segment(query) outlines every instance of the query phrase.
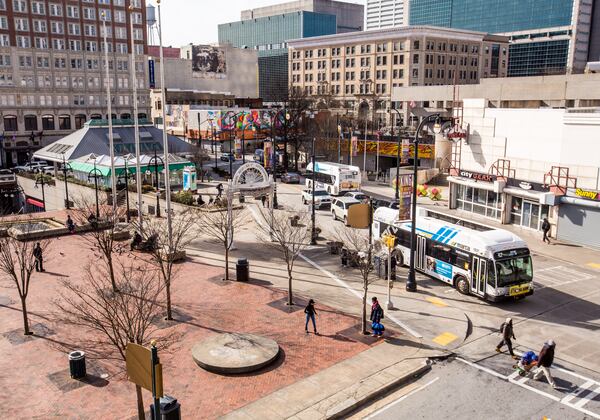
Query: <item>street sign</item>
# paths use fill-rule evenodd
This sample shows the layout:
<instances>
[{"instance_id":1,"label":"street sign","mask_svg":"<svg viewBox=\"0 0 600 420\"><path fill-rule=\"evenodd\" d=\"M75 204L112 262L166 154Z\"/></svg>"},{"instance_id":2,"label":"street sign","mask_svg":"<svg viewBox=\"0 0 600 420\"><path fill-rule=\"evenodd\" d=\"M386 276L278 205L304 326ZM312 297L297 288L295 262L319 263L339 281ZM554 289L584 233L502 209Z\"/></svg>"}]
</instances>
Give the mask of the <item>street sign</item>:
<instances>
[{"instance_id":1,"label":"street sign","mask_svg":"<svg viewBox=\"0 0 600 420\"><path fill-rule=\"evenodd\" d=\"M348 225L354 228L369 228L369 214L370 208L369 204L363 203L352 205L348 210L348 220L347 218Z\"/></svg>"},{"instance_id":2,"label":"street sign","mask_svg":"<svg viewBox=\"0 0 600 420\"><path fill-rule=\"evenodd\" d=\"M126 368L129 380L129 381L134 383L151 392L152 392L152 359L151 350L137 344L132 343L128 343L126 349ZM162 366L159 362L156 366L156 395L162 398L163 394Z\"/></svg>"}]
</instances>

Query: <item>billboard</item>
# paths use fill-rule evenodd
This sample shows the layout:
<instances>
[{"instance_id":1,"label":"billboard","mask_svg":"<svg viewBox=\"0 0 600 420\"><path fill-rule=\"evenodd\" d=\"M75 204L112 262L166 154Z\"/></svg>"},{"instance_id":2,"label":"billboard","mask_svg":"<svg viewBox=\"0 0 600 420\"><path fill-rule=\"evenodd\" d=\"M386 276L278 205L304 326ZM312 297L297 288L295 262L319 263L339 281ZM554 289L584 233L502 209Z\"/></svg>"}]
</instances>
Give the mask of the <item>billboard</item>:
<instances>
[{"instance_id":1,"label":"billboard","mask_svg":"<svg viewBox=\"0 0 600 420\"><path fill-rule=\"evenodd\" d=\"M207 45L192 45L192 73L193 77L204 78L218 78L225 77L226 73L226 59L224 50L219 48Z\"/></svg>"}]
</instances>

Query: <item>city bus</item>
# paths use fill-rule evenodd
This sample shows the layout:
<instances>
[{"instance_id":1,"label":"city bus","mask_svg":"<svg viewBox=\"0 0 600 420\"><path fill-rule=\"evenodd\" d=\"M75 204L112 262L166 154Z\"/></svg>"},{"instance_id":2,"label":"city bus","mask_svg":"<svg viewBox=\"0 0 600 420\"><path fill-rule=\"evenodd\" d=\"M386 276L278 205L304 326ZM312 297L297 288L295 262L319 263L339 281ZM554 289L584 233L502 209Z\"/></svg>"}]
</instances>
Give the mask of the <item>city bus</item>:
<instances>
[{"instance_id":1,"label":"city bus","mask_svg":"<svg viewBox=\"0 0 600 420\"><path fill-rule=\"evenodd\" d=\"M361 176L360 169L356 166L342 164L329 162L315 162L315 175L316 189L321 189L325 190L331 195L342 195L347 192L360 190L361 182ZM313 166L311 161L306 168L306 186L312 189L312 172Z\"/></svg>"},{"instance_id":2,"label":"city bus","mask_svg":"<svg viewBox=\"0 0 600 420\"><path fill-rule=\"evenodd\" d=\"M513 233L464 220L432 214L426 209L418 208L417 213L415 266L416 270L454 286L461 294L472 294L493 302L509 299L520 299L533 294L533 269L531 255L526 243ZM394 251L398 265L408 265L410 261L410 242L412 221L398 221L398 210L382 207L375 211L373 219L373 236L376 240L386 233L396 237Z\"/></svg>"}]
</instances>

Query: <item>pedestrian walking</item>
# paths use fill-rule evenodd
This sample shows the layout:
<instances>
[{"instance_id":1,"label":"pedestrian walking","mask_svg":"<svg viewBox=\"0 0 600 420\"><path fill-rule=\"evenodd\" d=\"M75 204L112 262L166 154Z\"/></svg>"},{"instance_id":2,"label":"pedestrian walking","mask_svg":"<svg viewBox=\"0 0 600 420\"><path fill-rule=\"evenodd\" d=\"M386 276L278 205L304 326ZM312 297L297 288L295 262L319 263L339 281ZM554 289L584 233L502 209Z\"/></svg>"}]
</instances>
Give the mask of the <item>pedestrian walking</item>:
<instances>
[{"instance_id":1,"label":"pedestrian walking","mask_svg":"<svg viewBox=\"0 0 600 420\"><path fill-rule=\"evenodd\" d=\"M546 243L550 244L549 235L548 237L551 227L551 226L547 218L544 218L541 226L543 233L543 242L548 242Z\"/></svg>"},{"instance_id":2,"label":"pedestrian walking","mask_svg":"<svg viewBox=\"0 0 600 420\"><path fill-rule=\"evenodd\" d=\"M266 195L262 195L261 197L261 201L264 209L265 206L266 208L266 203L267 199Z\"/></svg>"},{"instance_id":3,"label":"pedestrian walking","mask_svg":"<svg viewBox=\"0 0 600 420\"><path fill-rule=\"evenodd\" d=\"M216 188L218 193L217 195L217 199L221 198L222 196L223 190L224 188L222 183L219 183Z\"/></svg>"},{"instance_id":4,"label":"pedestrian walking","mask_svg":"<svg viewBox=\"0 0 600 420\"><path fill-rule=\"evenodd\" d=\"M384 313L382 308L379 303L377 297L372 297L372 307L370 317L370 319L372 322L373 337L381 337L385 329L381 321L384 317Z\"/></svg>"},{"instance_id":5,"label":"pedestrian walking","mask_svg":"<svg viewBox=\"0 0 600 420\"><path fill-rule=\"evenodd\" d=\"M197 203L199 206L203 206L205 203L202 197L203 196L199 194L197 201Z\"/></svg>"},{"instance_id":6,"label":"pedestrian walking","mask_svg":"<svg viewBox=\"0 0 600 420\"><path fill-rule=\"evenodd\" d=\"M316 321L315 317L317 316L316 310L314 306L315 303L313 299L310 299L307 305L304 310L305 315L306 313L305 331L307 335L309 333L308 328L308 324L310 319L312 321L313 329L315 334L318 335L317 329L316 326Z\"/></svg>"},{"instance_id":7,"label":"pedestrian walking","mask_svg":"<svg viewBox=\"0 0 600 420\"><path fill-rule=\"evenodd\" d=\"M43 252L41 246L39 242L37 242L35 248L34 246L33 255L35 259L35 270L38 272L43 272L45 271L43 267Z\"/></svg>"},{"instance_id":8,"label":"pedestrian walking","mask_svg":"<svg viewBox=\"0 0 600 420\"><path fill-rule=\"evenodd\" d=\"M75 224L72 219L70 215L68 215L67 218L66 222L66 226L69 232L70 233L74 233L75 228Z\"/></svg>"},{"instance_id":9,"label":"pedestrian walking","mask_svg":"<svg viewBox=\"0 0 600 420\"><path fill-rule=\"evenodd\" d=\"M533 378L537 381L541 376L543 372L548 382L553 388L558 388L550 372L549 368L552 366L555 352L555 341L551 340L546 341L539 355L537 366Z\"/></svg>"},{"instance_id":10,"label":"pedestrian walking","mask_svg":"<svg viewBox=\"0 0 600 420\"><path fill-rule=\"evenodd\" d=\"M512 344L512 339L516 339L514 332L512 318L506 318L505 322L502 323L500 327L500 331L503 337L499 344L497 345L496 350L499 354L501 352L501 348L506 344L508 348L510 355L516 360L519 358L514 354Z\"/></svg>"}]
</instances>

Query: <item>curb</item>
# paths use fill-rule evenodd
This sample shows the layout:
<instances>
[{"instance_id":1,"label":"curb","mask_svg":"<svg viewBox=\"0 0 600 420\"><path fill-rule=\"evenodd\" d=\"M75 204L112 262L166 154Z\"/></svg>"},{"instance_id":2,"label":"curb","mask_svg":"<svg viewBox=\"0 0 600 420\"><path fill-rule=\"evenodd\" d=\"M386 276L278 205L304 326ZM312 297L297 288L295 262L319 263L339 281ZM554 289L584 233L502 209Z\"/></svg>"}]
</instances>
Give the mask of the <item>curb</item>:
<instances>
[{"instance_id":1,"label":"curb","mask_svg":"<svg viewBox=\"0 0 600 420\"><path fill-rule=\"evenodd\" d=\"M432 369L429 360L425 360L421 367L410 372L384 385L372 392L366 395L362 398L358 400L349 400L348 404L338 409L338 411L331 413L327 413L324 418L333 420L342 418L364 405L379 398L393 389L410 382Z\"/></svg>"}]
</instances>

